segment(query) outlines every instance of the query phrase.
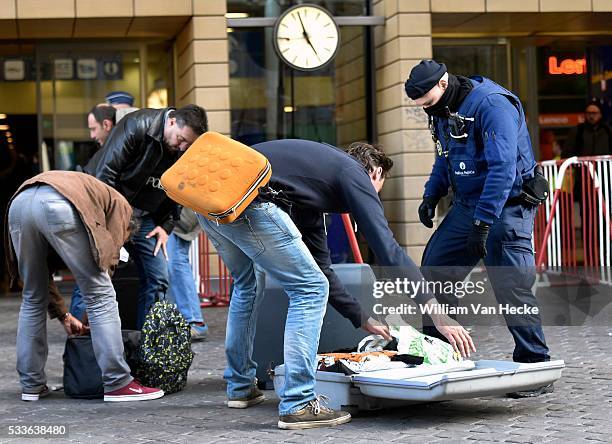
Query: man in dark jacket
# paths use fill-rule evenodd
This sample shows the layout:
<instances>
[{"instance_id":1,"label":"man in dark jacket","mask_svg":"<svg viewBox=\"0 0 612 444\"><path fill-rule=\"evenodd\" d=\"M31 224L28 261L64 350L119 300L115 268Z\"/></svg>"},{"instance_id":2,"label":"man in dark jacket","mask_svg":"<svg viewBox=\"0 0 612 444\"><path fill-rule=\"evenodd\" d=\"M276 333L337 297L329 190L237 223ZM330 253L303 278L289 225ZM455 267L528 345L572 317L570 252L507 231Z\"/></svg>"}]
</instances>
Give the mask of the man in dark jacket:
<instances>
[{"instance_id":1,"label":"man in dark jacket","mask_svg":"<svg viewBox=\"0 0 612 444\"><path fill-rule=\"evenodd\" d=\"M205 110L196 105L188 105L182 108L144 109L130 113L121 120L107 139L99 162L95 166L88 165L84 171L95 171L96 177L119 191L133 207L135 217L139 219L140 228L126 248L134 259L138 268L141 281L137 325L140 329L144 322L144 317L155 300L163 297L168 287L168 274L166 245L168 234L172 231L177 211L177 205L167 197L160 183L160 177L199 136L208 129L207 119ZM163 255L157 255L161 248Z\"/></svg>"},{"instance_id":2,"label":"man in dark jacket","mask_svg":"<svg viewBox=\"0 0 612 444\"><path fill-rule=\"evenodd\" d=\"M600 104L596 101L592 101L585 107L585 122L578 125L570 131L564 145L563 156L567 158L574 156L589 156L606 155L612 153L612 129L602 120L602 110Z\"/></svg>"},{"instance_id":3,"label":"man in dark jacket","mask_svg":"<svg viewBox=\"0 0 612 444\"><path fill-rule=\"evenodd\" d=\"M569 133L564 145L563 154L563 158L606 155L612 154L612 129L607 123L603 121L602 109L600 103L596 100L592 100L586 105L584 116L586 120L572 129ZM588 190L584 186L583 181L590 181L590 175L586 174L582 179L582 173L579 168L575 173L573 193L573 197L579 207L581 223L582 227L597 226L597 220L596 215L591 211L585 211L585 205L583 202L583 189ZM598 244L598 240L599 234L596 229L595 234L595 243Z\"/></svg>"},{"instance_id":4,"label":"man in dark jacket","mask_svg":"<svg viewBox=\"0 0 612 444\"><path fill-rule=\"evenodd\" d=\"M312 141L287 139L260 143L252 147L267 157L272 167L270 186L274 191L269 198L288 212L302 235L302 239L329 282L329 303L356 327L361 327L371 332L388 336L386 329L371 322L362 310L359 303L346 290L332 269L324 225L324 213L351 213L377 259L379 265L399 268L404 276L415 282L424 279L417 266L404 251L394 238L384 214L384 210L378 194L392 165L392 161L379 149L365 143L354 143L348 150L351 155L333 146ZM455 348L467 357L474 348L470 334L446 315L441 313L434 315L435 325ZM416 295L416 302L424 305L437 303L433 294L423 292Z\"/></svg>"}]
</instances>

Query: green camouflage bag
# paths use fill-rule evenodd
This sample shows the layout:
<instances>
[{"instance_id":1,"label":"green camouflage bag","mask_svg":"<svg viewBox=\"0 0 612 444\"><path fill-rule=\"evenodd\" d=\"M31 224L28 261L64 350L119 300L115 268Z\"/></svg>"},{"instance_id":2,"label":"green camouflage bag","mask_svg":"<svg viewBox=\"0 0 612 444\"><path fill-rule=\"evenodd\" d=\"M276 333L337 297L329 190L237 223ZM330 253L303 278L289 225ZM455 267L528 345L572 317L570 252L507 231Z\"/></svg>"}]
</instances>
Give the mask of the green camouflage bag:
<instances>
[{"instance_id":1,"label":"green camouflage bag","mask_svg":"<svg viewBox=\"0 0 612 444\"><path fill-rule=\"evenodd\" d=\"M185 387L187 380L187 375L194 356L191 347L191 338L190 327L175 306L164 300L155 303L151 308L145 319L142 331L140 344L138 352L138 362L135 376L145 386L163 389L166 394L180 391Z\"/></svg>"}]
</instances>

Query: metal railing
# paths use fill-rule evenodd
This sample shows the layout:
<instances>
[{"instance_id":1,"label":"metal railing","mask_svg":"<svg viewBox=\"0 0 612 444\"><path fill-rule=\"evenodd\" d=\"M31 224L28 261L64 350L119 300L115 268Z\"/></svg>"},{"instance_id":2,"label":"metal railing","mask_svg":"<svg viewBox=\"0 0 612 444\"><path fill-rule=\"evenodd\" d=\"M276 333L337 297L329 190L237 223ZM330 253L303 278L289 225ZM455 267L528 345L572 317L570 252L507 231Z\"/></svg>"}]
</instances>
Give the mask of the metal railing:
<instances>
[{"instance_id":1,"label":"metal railing","mask_svg":"<svg viewBox=\"0 0 612 444\"><path fill-rule=\"evenodd\" d=\"M540 271L549 270L557 270L580 267L599 268L608 276L612 259L612 246L611 239L612 227L610 218L612 193L612 156L595 156L593 157L574 157L563 160L554 160L541 162L545 176L550 184L550 191L547 201L539 208L534 229L534 241L536 249L536 265ZM612 281L612 277L607 276L606 280Z\"/></svg>"}]
</instances>

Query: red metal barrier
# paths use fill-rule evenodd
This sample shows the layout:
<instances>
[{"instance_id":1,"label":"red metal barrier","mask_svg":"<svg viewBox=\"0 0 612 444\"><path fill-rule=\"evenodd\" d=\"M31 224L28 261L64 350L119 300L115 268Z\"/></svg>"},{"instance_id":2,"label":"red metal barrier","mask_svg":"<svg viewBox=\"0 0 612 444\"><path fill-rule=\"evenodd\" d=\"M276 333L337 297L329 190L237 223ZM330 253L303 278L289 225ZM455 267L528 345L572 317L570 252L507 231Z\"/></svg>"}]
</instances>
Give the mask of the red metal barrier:
<instances>
[{"instance_id":1,"label":"red metal barrier","mask_svg":"<svg viewBox=\"0 0 612 444\"><path fill-rule=\"evenodd\" d=\"M227 269L219 256L217 256L218 266L218 276L211 276L211 254L209 241L205 234L201 233L198 239L197 246L197 263L193 264L198 273L196 282L199 282L199 291L202 307L221 306L225 306L229 305L230 297L231 277Z\"/></svg>"},{"instance_id":2,"label":"red metal barrier","mask_svg":"<svg viewBox=\"0 0 612 444\"><path fill-rule=\"evenodd\" d=\"M197 241L192 244L192 252L191 256L192 260L193 273L197 283L202 307L221 306L225 306L229 305L231 293L231 284L232 280L231 275L219 256L217 256L218 266L218 276L211 275L211 250L209 242L205 234L201 233ZM363 263L356 236L352 228L351 222L349 214L342 214L342 219L352 252L356 263Z\"/></svg>"},{"instance_id":3,"label":"red metal barrier","mask_svg":"<svg viewBox=\"0 0 612 444\"><path fill-rule=\"evenodd\" d=\"M364 262L363 261L355 233L352 227L350 217L348 213L343 213L341 216L350 245L354 258L355 262L360 264Z\"/></svg>"}]
</instances>

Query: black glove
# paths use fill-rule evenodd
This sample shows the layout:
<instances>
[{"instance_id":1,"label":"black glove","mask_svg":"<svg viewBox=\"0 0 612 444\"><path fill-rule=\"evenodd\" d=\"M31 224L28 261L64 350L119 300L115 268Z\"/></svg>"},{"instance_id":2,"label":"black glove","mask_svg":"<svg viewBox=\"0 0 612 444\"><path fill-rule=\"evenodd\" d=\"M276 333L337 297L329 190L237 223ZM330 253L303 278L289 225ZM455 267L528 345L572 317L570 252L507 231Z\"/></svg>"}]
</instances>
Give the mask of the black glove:
<instances>
[{"instance_id":1,"label":"black glove","mask_svg":"<svg viewBox=\"0 0 612 444\"><path fill-rule=\"evenodd\" d=\"M418 209L419 219L423 225L429 228L433 228L433 222L432 220L435 214L435 211L439 198L433 197L424 197L423 200Z\"/></svg>"},{"instance_id":2,"label":"black glove","mask_svg":"<svg viewBox=\"0 0 612 444\"><path fill-rule=\"evenodd\" d=\"M481 221L476 221L479 223L474 223L472 230L467 239L467 251L470 255L475 256L482 258L487 255L486 243L490 228L489 225Z\"/></svg>"}]
</instances>

